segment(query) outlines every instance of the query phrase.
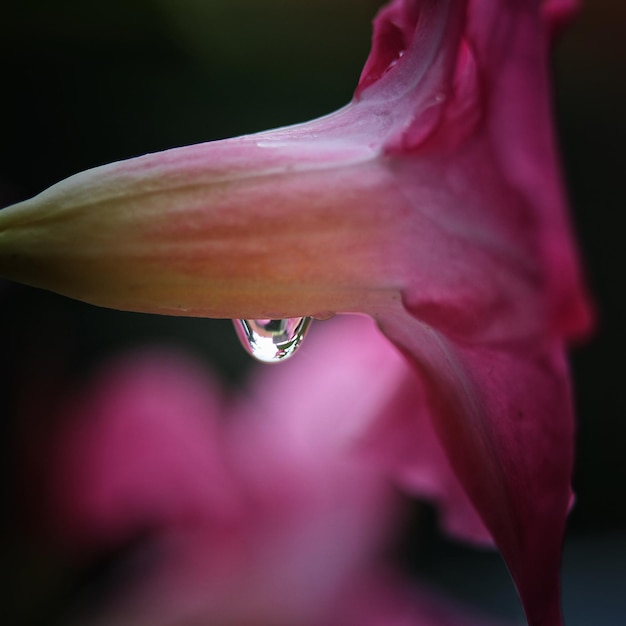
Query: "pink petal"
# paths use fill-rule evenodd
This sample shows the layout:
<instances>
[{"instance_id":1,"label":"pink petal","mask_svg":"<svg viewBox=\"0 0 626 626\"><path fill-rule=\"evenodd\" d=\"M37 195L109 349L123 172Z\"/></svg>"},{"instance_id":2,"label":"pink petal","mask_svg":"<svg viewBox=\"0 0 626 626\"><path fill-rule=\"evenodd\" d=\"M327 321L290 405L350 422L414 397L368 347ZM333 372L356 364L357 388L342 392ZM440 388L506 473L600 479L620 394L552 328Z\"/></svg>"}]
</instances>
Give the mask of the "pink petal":
<instances>
[{"instance_id":1,"label":"pink petal","mask_svg":"<svg viewBox=\"0 0 626 626\"><path fill-rule=\"evenodd\" d=\"M60 531L73 542L83 540L88 544L115 543L146 526L177 524L212 511L226 522L238 512L237 489L227 468L220 442L220 421L221 403L211 381L200 368L179 356L163 353L147 353L110 366L68 409L58 434L51 497Z\"/></svg>"},{"instance_id":2,"label":"pink petal","mask_svg":"<svg viewBox=\"0 0 626 626\"><path fill-rule=\"evenodd\" d=\"M542 7L543 16L547 24L552 36L556 35L572 20L579 10L580 6L579 0L544 0Z\"/></svg>"},{"instance_id":3,"label":"pink petal","mask_svg":"<svg viewBox=\"0 0 626 626\"><path fill-rule=\"evenodd\" d=\"M492 540L456 477L433 429L426 400L426 392L409 363L386 339L369 319L359 316L340 317L315 325L312 329L304 358L296 358L276 368L265 368L258 372L252 392L255 412L273 417L261 419L256 428L270 431L270 438L274 445L282 443L284 451L262 456L298 459L297 465L308 463L321 469L336 456L365 455L375 472L392 475L413 493L438 505L445 529L454 536L477 544L491 544Z\"/></svg>"},{"instance_id":4,"label":"pink petal","mask_svg":"<svg viewBox=\"0 0 626 626\"><path fill-rule=\"evenodd\" d=\"M115 546L143 531L150 530L149 561L139 580L131 578L103 615L110 623L155 624L181 623L201 615L219 623L239 623L265 616L269 623L313 623L327 613L347 584L376 558L396 517L395 497L386 478L351 446L344 444L343 428L322 429L316 437L314 420L326 418L288 401L269 404L261 398L290 384L288 370L274 370L278 377L268 389L260 382L248 397L227 410L204 371L179 357L156 352L132 357L107 369L70 409L58 434L51 479L53 514L57 530L64 543L79 553ZM322 367L311 361L306 377L313 386L328 384L326 361ZM329 411L334 405L332 396L324 397ZM312 437L299 437L313 427ZM370 411L366 404L356 408ZM379 341L393 353L387 342Z\"/></svg>"},{"instance_id":5,"label":"pink petal","mask_svg":"<svg viewBox=\"0 0 626 626\"><path fill-rule=\"evenodd\" d=\"M524 1L513 2L508 10L498 4L483 1L471 3L467 25L467 37L474 49L484 82L488 85L485 96L490 115L486 119L485 132L504 180L523 197L527 205L529 227L535 231L545 283L545 295L550 301L555 330L567 336L584 333L590 323L588 307L581 286L580 271L569 225L552 125L548 68L548 29L542 7L549 18L551 9L561 5L549 2L540 7L538 2Z\"/></svg>"},{"instance_id":6,"label":"pink petal","mask_svg":"<svg viewBox=\"0 0 626 626\"><path fill-rule=\"evenodd\" d=\"M388 144L393 156L410 151L412 156L395 166L408 198L413 198L413 242L419 230L420 247L406 252L417 272L402 294L408 314L381 313L378 318L384 331L409 355L424 379L435 426L453 468L509 564L531 624L559 624L558 575L561 542L570 495L573 426L568 378L563 356L564 339L587 332L590 318L566 216L551 127L546 70L547 31L538 2L495 3L477 0L468 3L466 22L457 43L446 41L460 51L451 84L440 70L441 90L451 91L446 110L414 141L422 122L418 115L403 135ZM425 267L438 267L442 276L436 281L424 281L419 272ZM411 53L411 45L389 73L399 72ZM433 233L433 247L426 248L424 231ZM393 9L406 9L416 3L396 2ZM551 16L557 5L544 5L545 15ZM438 191L428 182L438 180Z\"/></svg>"},{"instance_id":7,"label":"pink petal","mask_svg":"<svg viewBox=\"0 0 626 626\"><path fill-rule=\"evenodd\" d=\"M466 345L452 341L431 328L409 323L407 319L404 329L388 327L386 332L409 351L425 381L434 425L456 474L503 554L514 578L531 624L558 624L560 619L558 577L564 526L570 500L573 424L567 372L561 347L556 342L531 342L501 347Z\"/></svg>"}]
</instances>

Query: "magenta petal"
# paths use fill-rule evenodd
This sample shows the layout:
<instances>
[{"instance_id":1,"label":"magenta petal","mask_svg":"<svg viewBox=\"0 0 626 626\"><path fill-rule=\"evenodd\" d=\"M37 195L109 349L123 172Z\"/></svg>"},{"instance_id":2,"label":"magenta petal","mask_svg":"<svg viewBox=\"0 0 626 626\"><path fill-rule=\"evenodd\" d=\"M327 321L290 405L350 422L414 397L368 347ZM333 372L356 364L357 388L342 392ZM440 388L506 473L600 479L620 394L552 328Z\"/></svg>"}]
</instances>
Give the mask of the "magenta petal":
<instances>
[{"instance_id":1,"label":"magenta petal","mask_svg":"<svg viewBox=\"0 0 626 626\"><path fill-rule=\"evenodd\" d=\"M455 472L507 562L519 591L530 625L555 625L560 623L559 592L559 566L565 520L570 500L570 484L572 468L573 430L569 384L561 346L555 341L531 342L499 347L464 344L452 341L432 328L405 319L404 328L397 320L386 328L387 332L410 356L424 379L434 425Z\"/></svg>"},{"instance_id":2,"label":"magenta petal","mask_svg":"<svg viewBox=\"0 0 626 626\"><path fill-rule=\"evenodd\" d=\"M355 114L360 104L372 116L371 125L384 129L380 136L386 153L400 153L418 149L440 124L451 94L449 87L454 70L462 24L462 0L436 3L396 0L383 8L375 18L372 49L361 76L355 95ZM388 120L385 125L375 119Z\"/></svg>"},{"instance_id":3,"label":"magenta petal","mask_svg":"<svg viewBox=\"0 0 626 626\"><path fill-rule=\"evenodd\" d=\"M398 387L394 400L370 434L368 444L376 457L384 462L403 491L416 495L436 506L442 528L451 537L479 546L493 546L493 539L463 486L459 481L434 428L425 390L415 378L407 363L406 375L398 381Z\"/></svg>"},{"instance_id":4,"label":"magenta petal","mask_svg":"<svg viewBox=\"0 0 626 626\"><path fill-rule=\"evenodd\" d=\"M544 18L553 36L559 33L563 27L567 25L572 18L576 15L580 7L579 0L544 0L542 8Z\"/></svg>"},{"instance_id":5,"label":"magenta petal","mask_svg":"<svg viewBox=\"0 0 626 626\"><path fill-rule=\"evenodd\" d=\"M357 94L378 81L384 74L390 70L405 53L413 38L419 17L419 7L416 3L392 2L381 9L375 20L371 52L362 71L357 90Z\"/></svg>"},{"instance_id":6,"label":"magenta petal","mask_svg":"<svg viewBox=\"0 0 626 626\"><path fill-rule=\"evenodd\" d=\"M502 179L527 203L527 229L535 237L545 290L543 296L549 301L556 332L568 337L583 333L589 328L590 317L569 225L552 125L548 69L549 25L547 21L558 7L564 7L565 3L523 0L507 3L496 3L483 0L469 3L466 35L475 53L485 90L484 99L489 111L482 133L497 164Z\"/></svg>"},{"instance_id":7,"label":"magenta petal","mask_svg":"<svg viewBox=\"0 0 626 626\"><path fill-rule=\"evenodd\" d=\"M294 381L288 364L269 371L275 378L268 382L265 370L249 394L226 406L207 373L185 359L164 352L148 352L112 365L67 409L55 448L50 485L57 534L79 555L121 545L146 531L150 541L141 545L147 558L140 577L132 577L106 608L102 621L86 623L145 624L220 623L319 624L354 578L375 565L397 512L397 495L381 472L353 444L354 429L380 407L375 398L387 396L394 383L392 370L363 402L351 407L352 393L380 364L370 359L341 398L327 394L331 387L342 394L341 376L347 382L353 373L327 361L329 343L312 338L314 360L298 360L304 367ZM365 317L362 322L401 368L407 364ZM328 340L339 338L345 326L330 324ZM364 338L358 323L347 343ZM346 351L344 364L358 357ZM311 390L301 388L302 379L310 381Z\"/></svg>"},{"instance_id":8,"label":"magenta petal","mask_svg":"<svg viewBox=\"0 0 626 626\"><path fill-rule=\"evenodd\" d=\"M67 411L57 439L55 470L51 476L52 515L57 519L60 533L74 543L83 541L86 545L114 544L145 528L179 524L211 511L212 517L228 519L237 511L237 490L227 468L221 443L219 418L222 411L220 397L206 373L187 359L165 352L149 352L128 358L105 369L99 377Z\"/></svg>"},{"instance_id":9,"label":"magenta petal","mask_svg":"<svg viewBox=\"0 0 626 626\"><path fill-rule=\"evenodd\" d=\"M415 269L403 292L405 313L381 312L376 316L383 330L413 361L424 382L434 426L454 471L508 563L532 626L555 626L561 623L558 586L561 543L570 497L573 445L573 420L564 350L565 341L588 331L590 315L566 213L551 122L547 69L550 30L565 12L563 3L518 0L507 2L467 1L462 29L448 28L436 58L419 88L430 85L429 97L439 92L446 96L429 116L422 99L414 98L415 113L401 134L386 143L395 172L413 208L412 226L407 226L405 256ZM374 50L390 58L389 46L408 39L396 12L408 15L412 6L434 11L432 3L404 1L381 15L380 29L391 16L403 34L388 38ZM413 48L409 49L381 79L363 92L363 98L396 73L395 91L410 93L411 84L401 72ZM438 280L424 280L424 268L440 270ZM413 46L418 46L420 21L418 16ZM447 70L452 48L456 66Z\"/></svg>"},{"instance_id":10,"label":"magenta petal","mask_svg":"<svg viewBox=\"0 0 626 626\"><path fill-rule=\"evenodd\" d=\"M401 486L412 493L431 502L438 508L442 525L449 534L472 543L492 545L492 539L456 476L433 428L425 391L410 364L369 319L362 316L340 316L330 321L313 325L304 357L283 364L280 368L264 368L257 373L252 393L255 411L273 416L271 420L265 419L257 426L261 429L276 431L270 440L283 443L285 450L281 457L295 455L300 465L307 459L317 468L326 454L331 462L338 454L348 456L359 454L368 458L374 472L392 475Z\"/></svg>"}]
</instances>

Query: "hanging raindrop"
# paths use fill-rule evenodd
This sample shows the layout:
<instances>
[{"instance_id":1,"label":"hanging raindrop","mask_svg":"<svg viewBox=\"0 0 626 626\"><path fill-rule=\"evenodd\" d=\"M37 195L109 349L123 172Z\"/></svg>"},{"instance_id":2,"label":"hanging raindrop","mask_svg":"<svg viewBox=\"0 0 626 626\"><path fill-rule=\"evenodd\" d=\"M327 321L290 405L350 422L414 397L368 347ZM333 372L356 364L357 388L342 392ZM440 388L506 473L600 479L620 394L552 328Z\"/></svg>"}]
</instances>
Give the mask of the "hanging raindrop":
<instances>
[{"instance_id":1,"label":"hanging raindrop","mask_svg":"<svg viewBox=\"0 0 626 626\"><path fill-rule=\"evenodd\" d=\"M279 319L233 320L237 334L243 346L254 358L266 363L272 363L287 359L296 351L303 341L311 322L312 317L299 317Z\"/></svg>"}]
</instances>

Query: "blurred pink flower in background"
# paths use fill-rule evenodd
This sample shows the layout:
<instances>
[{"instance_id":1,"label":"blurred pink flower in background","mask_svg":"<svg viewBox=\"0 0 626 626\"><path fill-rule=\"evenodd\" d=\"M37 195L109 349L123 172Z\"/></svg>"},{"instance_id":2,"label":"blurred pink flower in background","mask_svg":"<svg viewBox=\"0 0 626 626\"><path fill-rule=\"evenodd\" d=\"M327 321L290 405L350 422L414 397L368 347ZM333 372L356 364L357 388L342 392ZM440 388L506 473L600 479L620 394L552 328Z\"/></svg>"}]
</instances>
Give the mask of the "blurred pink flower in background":
<instances>
[{"instance_id":1,"label":"blurred pink flower in background","mask_svg":"<svg viewBox=\"0 0 626 626\"><path fill-rule=\"evenodd\" d=\"M371 439L373 424L396 421L401 410L412 411L421 394L405 361L366 318L332 320L315 329L306 355L281 367L258 371L247 393L228 399L203 368L179 355L150 351L110 365L68 408L53 448L50 510L56 537L79 559L123 544L143 531L147 538L133 577L121 577L125 585L102 611L79 616L79 623L128 625L229 624L380 626L482 624L404 579L394 569L388 553L404 519L401 498L389 479L394 450ZM443 504L444 520L459 534L487 538L441 452L436 447L427 454L414 481L422 481L424 496ZM433 440L426 414L420 428L426 442ZM330 350L338 357L329 361Z\"/></svg>"}]
</instances>

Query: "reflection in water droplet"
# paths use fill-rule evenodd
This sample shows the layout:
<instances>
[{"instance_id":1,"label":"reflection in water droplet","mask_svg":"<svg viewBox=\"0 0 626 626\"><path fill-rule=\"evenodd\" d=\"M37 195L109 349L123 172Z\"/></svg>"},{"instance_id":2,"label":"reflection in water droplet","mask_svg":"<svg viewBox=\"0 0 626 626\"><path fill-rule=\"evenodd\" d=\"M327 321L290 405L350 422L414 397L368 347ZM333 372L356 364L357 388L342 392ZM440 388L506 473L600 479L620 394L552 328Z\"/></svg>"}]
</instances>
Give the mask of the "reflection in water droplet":
<instances>
[{"instance_id":1,"label":"reflection in water droplet","mask_svg":"<svg viewBox=\"0 0 626 626\"><path fill-rule=\"evenodd\" d=\"M311 323L311 317L296 317L298 318L242 320L233 320L237 334L244 348L254 357L260 361L267 363L277 362L289 358L301 344Z\"/></svg>"}]
</instances>

